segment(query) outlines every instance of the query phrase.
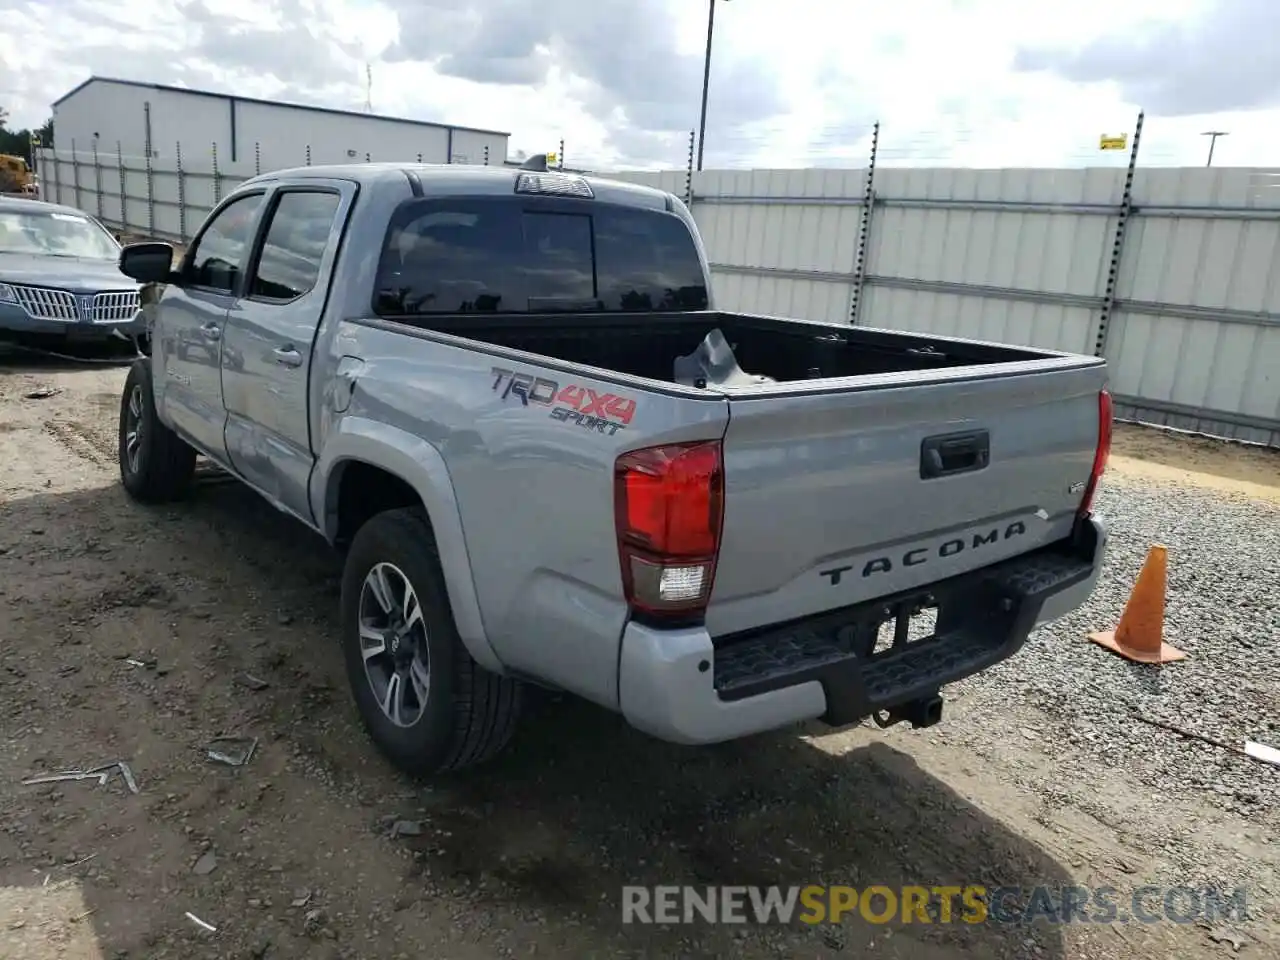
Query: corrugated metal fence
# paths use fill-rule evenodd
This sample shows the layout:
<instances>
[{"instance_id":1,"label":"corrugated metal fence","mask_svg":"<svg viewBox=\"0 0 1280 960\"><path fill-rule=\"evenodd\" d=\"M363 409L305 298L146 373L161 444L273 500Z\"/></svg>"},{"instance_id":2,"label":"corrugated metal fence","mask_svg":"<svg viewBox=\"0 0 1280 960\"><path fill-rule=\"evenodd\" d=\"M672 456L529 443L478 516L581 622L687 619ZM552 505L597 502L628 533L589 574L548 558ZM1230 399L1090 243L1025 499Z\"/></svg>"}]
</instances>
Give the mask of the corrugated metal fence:
<instances>
[{"instance_id":1,"label":"corrugated metal fence","mask_svg":"<svg viewBox=\"0 0 1280 960\"><path fill-rule=\"evenodd\" d=\"M841 170L623 172L612 175L688 196L712 261L716 296L724 308L855 323L860 325L983 339L1107 356L1121 417L1280 447L1280 170L1131 168L1125 169L1031 170L907 169ZM256 170L251 163L223 170L214 158L160 171L145 160L59 151L57 164L47 149L39 167L47 197L75 205L125 231L186 241L218 198Z\"/></svg>"},{"instance_id":2,"label":"corrugated metal fence","mask_svg":"<svg viewBox=\"0 0 1280 960\"><path fill-rule=\"evenodd\" d=\"M125 155L117 144L107 151L94 144L88 151L72 143L66 148L37 148L37 169L45 199L74 206L93 215L112 228L132 234L188 242L218 202L244 180L263 173L259 145L254 144L253 159L230 162L207 143L196 149L176 144L163 160ZM298 146L297 166L310 166L312 162L310 146ZM477 161L489 165L489 152L487 146ZM401 162L424 162L422 153L416 157L401 158ZM365 154L363 161L386 160Z\"/></svg>"},{"instance_id":3,"label":"corrugated metal fence","mask_svg":"<svg viewBox=\"0 0 1280 960\"><path fill-rule=\"evenodd\" d=\"M1280 447L1280 171L1252 169L1138 169L1128 186L1124 169L1041 170L877 169L869 207L866 170L718 171L692 174L693 210L713 264L720 306L908 331L960 336L1107 356L1120 416ZM687 195L686 171L618 175Z\"/></svg>"}]
</instances>

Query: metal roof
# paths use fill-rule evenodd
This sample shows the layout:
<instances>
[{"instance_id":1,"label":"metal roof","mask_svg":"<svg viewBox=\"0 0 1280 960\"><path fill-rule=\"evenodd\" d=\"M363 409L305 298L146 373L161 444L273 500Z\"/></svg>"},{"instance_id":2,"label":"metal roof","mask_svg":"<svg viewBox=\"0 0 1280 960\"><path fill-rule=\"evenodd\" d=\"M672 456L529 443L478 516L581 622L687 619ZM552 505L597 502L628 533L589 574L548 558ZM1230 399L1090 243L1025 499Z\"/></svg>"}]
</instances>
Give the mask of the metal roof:
<instances>
[{"instance_id":1,"label":"metal roof","mask_svg":"<svg viewBox=\"0 0 1280 960\"><path fill-rule=\"evenodd\" d=\"M117 84L137 88L197 96L334 115L380 120L429 128L450 130L505 137L511 137L509 132L492 130L347 110L257 98L175 86L93 75L53 102L52 107L57 107L83 89L96 82Z\"/></svg>"}]
</instances>

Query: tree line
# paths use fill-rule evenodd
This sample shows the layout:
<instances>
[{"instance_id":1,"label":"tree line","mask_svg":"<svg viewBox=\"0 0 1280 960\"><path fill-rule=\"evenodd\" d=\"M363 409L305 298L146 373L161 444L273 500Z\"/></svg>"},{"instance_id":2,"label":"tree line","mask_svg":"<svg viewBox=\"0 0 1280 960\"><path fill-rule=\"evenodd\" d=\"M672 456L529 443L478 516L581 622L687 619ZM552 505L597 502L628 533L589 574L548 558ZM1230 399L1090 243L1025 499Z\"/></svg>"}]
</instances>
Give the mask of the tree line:
<instances>
[{"instance_id":1,"label":"tree line","mask_svg":"<svg viewBox=\"0 0 1280 960\"><path fill-rule=\"evenodd\" d=\"M0 107L0 154L21 156L31 165L33 159L31 155L31 141L33 134L43 146L53 146L53 122L52 117L38 128L33 130L29 128L9 129L9 113L4 107Z\"/></svg>"}]
</instances>

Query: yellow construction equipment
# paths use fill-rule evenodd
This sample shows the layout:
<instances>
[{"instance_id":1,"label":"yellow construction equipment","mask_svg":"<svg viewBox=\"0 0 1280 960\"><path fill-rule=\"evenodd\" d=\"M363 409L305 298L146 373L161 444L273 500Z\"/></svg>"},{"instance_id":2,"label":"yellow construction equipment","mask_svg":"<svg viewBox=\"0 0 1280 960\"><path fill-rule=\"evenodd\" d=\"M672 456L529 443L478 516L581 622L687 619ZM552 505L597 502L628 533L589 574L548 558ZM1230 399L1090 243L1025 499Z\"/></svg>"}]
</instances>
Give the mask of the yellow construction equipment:
<instances>
[{"instance_id":1,"label":"yellow construction equipment","mask_svg":"<svg viewBox=\"0 0 1280 960\"><path fill-rule=\"evenodd\" d=\"M25 158L14 155L6 155L0 154L0 193L11 193L28 194L34 191L34 178L29 169Z\"/></svg>"}]
</instances>

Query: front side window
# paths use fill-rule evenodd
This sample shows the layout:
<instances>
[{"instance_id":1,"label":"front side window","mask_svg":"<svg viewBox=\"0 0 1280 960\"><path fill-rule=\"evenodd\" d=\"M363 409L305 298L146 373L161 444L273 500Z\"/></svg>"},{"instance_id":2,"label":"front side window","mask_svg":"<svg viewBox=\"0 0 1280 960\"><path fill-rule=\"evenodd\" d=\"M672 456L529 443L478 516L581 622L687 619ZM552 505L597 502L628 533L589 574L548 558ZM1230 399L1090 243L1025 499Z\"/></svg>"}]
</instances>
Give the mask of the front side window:
<instances>
[{"instance_id":1,"label":"front side window","mask_svg":"<svg viewBox=\"0 0 1280 960\"><path fill-rule=\"evenodd\" d=\"M120 246L106 230L95 221L82 215L56 210L11 209L0 209L0 253L26 254L114 261L119 257Z\"/></svg>"},{"instance_id":2,"label":"front side window","mask_svg":"<svg viewBox=\"0 0 1280 960\"><path fill-rule=\"evenodd\" d=\"M238 198L223 208L205 230L191 252L187 280L189 284L229 293L235 289L246 258L258 210L263 198L260 193Z\"/></svg>"},{"instance_id":3,"label":"front side window","mask_svg":"<svg viewBox=\"0 0 1280 960\"><path fill-rule=\"evenodd\" d=\"M594 203L575 204L568 213L562 205L546 207L526 200L459 200L410 201L393 217L378 270L374 308L381 315L482 312L487 313L682 311L707 309L707 282L692 235L681 220L665 212Z\"/></svg>"},{"instance_id":4,"label":"front side window","mask_svg":"<svg viewBox=\"0 0 1280 960\"><path fill-rule=\"evenodd\" d=\"M341 198L335 193L311 191L288 191L280 195L271 218L250 286L250 297L287 301L304 295L315 287Z\"/></svg>"}]
</instances>

